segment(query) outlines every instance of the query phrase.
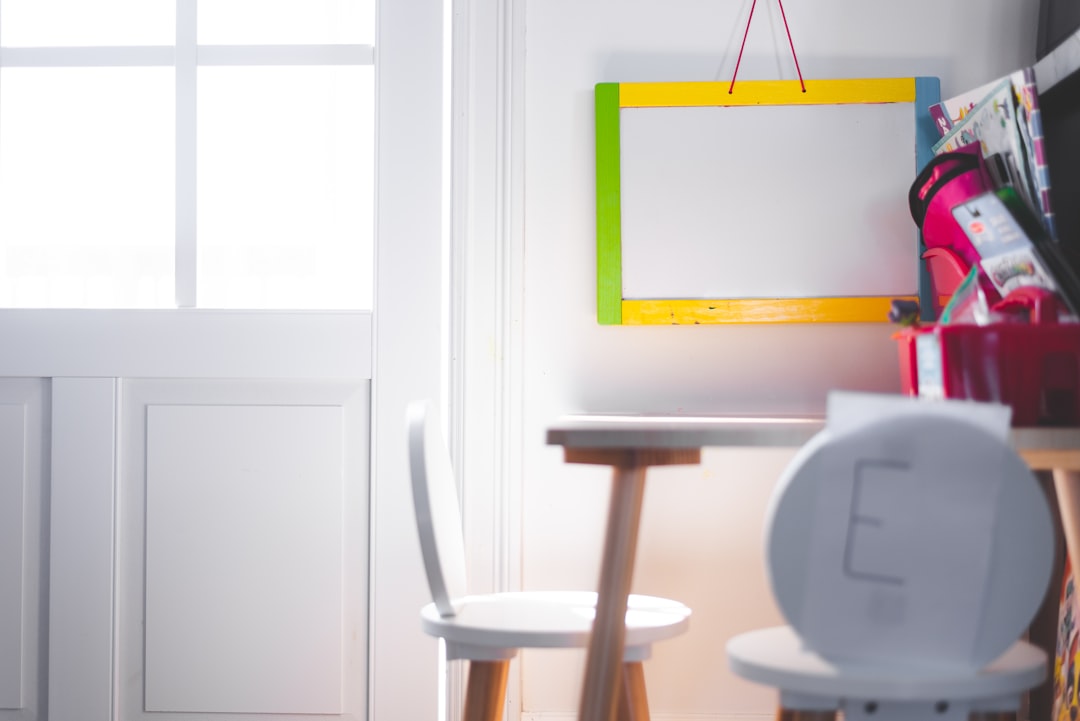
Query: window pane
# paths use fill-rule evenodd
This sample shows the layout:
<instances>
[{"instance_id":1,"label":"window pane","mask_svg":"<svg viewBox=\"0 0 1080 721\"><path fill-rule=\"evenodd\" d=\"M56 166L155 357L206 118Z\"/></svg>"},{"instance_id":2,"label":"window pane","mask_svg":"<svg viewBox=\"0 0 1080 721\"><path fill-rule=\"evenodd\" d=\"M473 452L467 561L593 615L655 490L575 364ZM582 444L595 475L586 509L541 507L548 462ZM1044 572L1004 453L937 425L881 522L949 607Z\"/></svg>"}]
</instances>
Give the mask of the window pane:
<instances>
[{"instance_id":1,"label":"window pane","mask_svg":"<svg viewBox=\"0 0 1080 721\"><path fill-rule=\"evenodd\" d=\"M374 0L202 0L198 6L198 43L203 44L372 44L374 37Z\"/></svg>"},{"instance_id":2,"label":"window pane","mask_svg":"<svg viewBox=\"0 0 1080 721\"><path fill-rule=\"evenodd\" d=\"M234 308L371 309L373 274L373 71L371 67L308 67L206 67L198 70L198 304L202 307Z\"/></svg>"},{"instance_id":3,"label":"window pane","mask_svg":"<svg viewBox=\"0 0 1080 721\"><path fill-rule=\"evenodd\" d=\"M169 45L175 44L175 0L45 0L1 0L0 5L0 45L8 47L88 46Z\"/></svg>"},{"instance_id":4,"label":"window pane","mask_svg":"<svg viewBox=\"0 0 1080 721\"><path fill-rule=\"evenodd\" d=\"M0 241L0 307L160 307L173 305L174 189L174 87L172 70L161 68L5 68L0 71Z\"/></svg>"}]
</instances>

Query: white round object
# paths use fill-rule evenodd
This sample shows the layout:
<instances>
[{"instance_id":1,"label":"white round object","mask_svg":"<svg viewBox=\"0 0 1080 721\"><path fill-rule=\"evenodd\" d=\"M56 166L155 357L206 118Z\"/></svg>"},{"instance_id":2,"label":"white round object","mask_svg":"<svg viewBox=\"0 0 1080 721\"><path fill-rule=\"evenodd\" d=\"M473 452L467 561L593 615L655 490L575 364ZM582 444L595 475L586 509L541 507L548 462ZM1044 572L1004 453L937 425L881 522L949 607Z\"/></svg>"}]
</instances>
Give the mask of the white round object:
<instances>
[{"instance_id":1,"label":"white round object","mask_svg":"<svg viewBox=\"0 0 1080 721\"><path fill-rule=\"evenodd\" d=\"M802 448L780 479L769 510L766 525L766 556L773 592L784 616L810 649L828 658L926 664L937 668L978 669L1000 656L1025 630L1045 595L1054 558L1053 527L1045 495L1025 463L1006 442L972 423L931 413L894 417L839 434L825 429Z\"/></svg>"}]
</instances>

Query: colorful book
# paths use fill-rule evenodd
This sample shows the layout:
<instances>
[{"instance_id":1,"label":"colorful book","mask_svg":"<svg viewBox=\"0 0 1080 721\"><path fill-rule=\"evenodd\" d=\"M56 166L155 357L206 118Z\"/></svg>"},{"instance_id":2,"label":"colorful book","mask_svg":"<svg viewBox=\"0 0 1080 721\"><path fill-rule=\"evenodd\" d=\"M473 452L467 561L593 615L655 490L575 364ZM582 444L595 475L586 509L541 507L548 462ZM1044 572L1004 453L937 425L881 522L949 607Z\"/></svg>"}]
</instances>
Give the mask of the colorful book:
<instances>
[{"instance_id":1,"label":"colorful book","mask_svg":"<svg viewBox=\"0 0 1080 721\"><path fill-rule=\"evenodd\" d=\"M1074 721L1080 713L1080 701L1078 701L1078 671L1080 659L1080 649L1077 644L1080 639L1077 626L1077 608L1076 587L1069 558L1066 558L1059 599L1059 610L1055 657L1053 671L1053 695L1051 721Z\"/></svg>"},{"instance_id":2,"label":"colorful book","mask_svg":"<svg viewBox=\"0 0 1080 721\"><path fill-rule=\"evenodd\" d=\"M935 122L940 135L944 136L1002 82L1006 78L1000 78L931 106L930 113Z\"/></svg>"},{"instance_id":3,"label":"colorful book","mask_svg":"<svg viewBox=\"0 0 1080 721\"><path fill-rule=\"evenodd\" d=\"M1005 165L1010 182L1034 211L1040 214L1050 237L1057 238L1049 192L1050 184L1034 72L1032 68L1024 68L997 80L943 101L931 107L930 112L943 138L934 146L934 153L946 152L973 142L980 142L984 157L999 155Z\"/></svg>"}]
</instances>

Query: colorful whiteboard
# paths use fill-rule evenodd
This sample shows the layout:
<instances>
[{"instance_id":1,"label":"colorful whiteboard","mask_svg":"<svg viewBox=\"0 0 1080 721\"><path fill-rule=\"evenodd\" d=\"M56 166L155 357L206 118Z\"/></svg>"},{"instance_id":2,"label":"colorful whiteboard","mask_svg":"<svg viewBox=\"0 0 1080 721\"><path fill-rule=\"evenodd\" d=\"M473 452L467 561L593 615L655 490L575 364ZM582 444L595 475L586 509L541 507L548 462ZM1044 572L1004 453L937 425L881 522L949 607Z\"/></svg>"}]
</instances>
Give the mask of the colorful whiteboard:
<instances>
[{"instance_id":1,"label":"colorful whiteboard","mask_svg":"<svg viewBox=\"0 0 1080 721\"><path fill-rule=\"evenodd\" d=\"M892 298L925 296L917 230L907 211L907 191L918 170L929 158L936 133L927 108L941 98L937 78L806 81L805 93L797 81L743 81L729 93L729 83L601 83L596 86L596 144L598 321L603 324L670 324L812 322L885 322Z\"/></svg>"}]
</instances>

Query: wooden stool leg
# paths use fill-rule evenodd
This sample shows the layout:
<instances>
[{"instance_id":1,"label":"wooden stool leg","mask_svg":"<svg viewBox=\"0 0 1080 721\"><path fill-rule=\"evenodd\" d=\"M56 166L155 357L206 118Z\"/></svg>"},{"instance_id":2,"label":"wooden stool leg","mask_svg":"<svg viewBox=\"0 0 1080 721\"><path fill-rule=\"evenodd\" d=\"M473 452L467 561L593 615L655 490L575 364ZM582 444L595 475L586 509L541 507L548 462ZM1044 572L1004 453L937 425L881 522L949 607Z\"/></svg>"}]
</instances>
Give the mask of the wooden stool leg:
<instances>
[{"instance_id":1,"label":"wooden stool leg","mask_svg":"<svg viewBox=\"0 0 1080 721\"><path fill-rule=\"evenodd\" d=\"M502 718L510 660L500 660L498 661L472 661L470 664L463 721L498 721Z\"/></svg>"},{"instance_id":2,"label":"wooden stool leg","mask_svg":"<svg viewBox=\"0 0 1080 721\"><path fill-rule=\"evenodd\" d=\"M1017 721L1019 715L1015 712L971 712L969 715L969 721Z\"/></svg>"},{"instance_id":3,"label":"wooden stool leg","mask_svg":"<svg viewBox=\"0 0 1080 721\"><path fill-rule=\"evenodd\" d=\"M778 705L775 716L775 721L795 721L795 712L779 706Z\"/></svg>"},{"instance_id":4,"label":"wooden stool leg","mask_svg":"<svg viewBox=\"0 0 1080 721\"><path fill-rule=\"evenodd\" d=\"M618 700L617 721L650 721L650 717L642 662L624 662L622 666L622 680Z\"/></svg>"},{"instance_id":5,"label":"wooden stool leg","mask_svg":"<svg viewBox=\"0 0 1080 721\"><path fill-rule=\"evenodd\" d=\"M778 720L782 717L784 721L836 721L837 715L837 711L805 711L780 709L777 716Z\"/></svg>"}]
</instances>

